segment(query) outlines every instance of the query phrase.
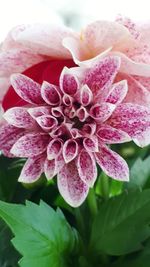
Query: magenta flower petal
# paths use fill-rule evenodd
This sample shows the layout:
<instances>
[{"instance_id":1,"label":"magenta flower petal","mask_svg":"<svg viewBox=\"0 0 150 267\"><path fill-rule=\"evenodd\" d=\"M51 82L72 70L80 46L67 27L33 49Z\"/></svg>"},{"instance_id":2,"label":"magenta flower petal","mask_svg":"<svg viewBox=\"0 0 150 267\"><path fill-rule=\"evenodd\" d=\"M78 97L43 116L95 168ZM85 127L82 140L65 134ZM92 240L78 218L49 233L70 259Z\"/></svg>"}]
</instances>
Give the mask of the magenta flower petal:
<instances>
[{"instance_id":1,"label":"magenta flower petal","mask_svg":"<svg viewBox=\"0 0 150 267\"><path fill-rule=\"evenodd\" d=\"M80 153L77 159L77 166L80 178L81 178L83 182L87 184L89 187L93 187L94 184L97 177L97 169L96 165L95 158L91 152L87 152L84 148Z\"/></svg>"},{"instance_id":2,"label":"magenta flower petal","mask_svg":"<svg viewBox=\"0 0 150 267\"><path fill-rule=\"evenodd\" d=\"M46 159L44 165L44 169L45 175L48 180L52 179L57 173L56 170L56 166L54 158L53 160L50 160Z\"/></svg>"},{"instance_id":3,"label":"magenta flower petal","mask_svg":"<svg viewBox=\"0 0 150 267\"><path fill-rule=\"evenodd\" d=\"M58 123L56 118L50 115L45 115L38 117L36 120L37 122L43 130L47 132L52 131L55 127L56 129L56 127Z\"/></svg>"},{"instance_id":4,"label":"magenta flower petal","mask_svg":"<svg viewBox=\"0 0 150 267\"><path fill-rule=\"evenodd\" d=\"M65 67L62 72L61 74L60 81L60 87L63 92L67 94L72 96L76 94L79 87L79 84L77 78L72 74L70 72L68 69L68 68Z\"/></svg>"},{"instance_id":5,"label":"magenta flower petal","mask_svg":"<svg viewBox=\"0 0 150 267\"><path fill-rule=\"evenodd\" d=\"M66 201L70 205L73 207L77 207L81 205L84 201L87 195L89 190L87 185L83 182L79 176L77 168L75 161L72 161L64 166L60 172L59 171L57 180L58 186L58 188L60 192L60 193Z\"/></svg>"},{"instance_id":6,"label":"magenta flower petal","mask_svg":"<svg viewBox=\"0 0 150 267\"><path fill-rule=\"evenodd\" d=\"M106 174L112 178L118 180L124 181L128 181L129 179L129 171L128 166L124 159L121 157L115 152L111 150L105 146L104 146L100 148L100 152L96 153L95 154L97 163Z\"/></svg>"},{"instance_id":7,"label":"magenta flower petal","mask_svg":"<svg viewBox=\"0 0 150 267\"><path fill-rule=\"evenodd\" d=\"M62 149L62 140L58 138L54 138L56 139L51 140L47 147L47 156L48 160L50 160L54 159L58 156Z\"/></svg>"},{"instance_id":8,"label":"magenta flower petal","mask_svg":"<svg viewBox=\"0 0 150 267\"><path fill-rule=\"evenodd\" d=\"M18 127L19 128L33 128L33 127L35 124L35 122L29 114L26 108L20 107L15 107L13 108L12 108L6 111L4 115L5 120L7 120L7 122L14 126Z\"/></svg>"},{"instance_id":9,"label":"magenta flower petal","mask_svg":"<svg viewBox=\"0 0 150 267\"><path fill-rule=\"evenodd\" d=\"M84 124L82 130L82 131L84 134L84 136L88 136L86 135L90 136L89 135L93 136L95 134L96 128L96 123L94 122L95 123Z\"/></svg>"},{"instance_id":10,"label":"magenta flower petal","mask_svg":"<svg viewBox=\"0 0 150 267\"><path fill-rule=\"evenodd\" d=\"M42 97L46 103L52 106L56 106L60 104L61 98L60 94L56 86L53 85L45 81L44 81L41 88L41 93Z\"/></svg>"},{"instance_id":11,"label":"magenta flower petal","mask_svg":"<svg viewBox=\"0 0 150 267\"><path fill-rule=\"evenodd\" d=\"M80 103L84 106L88 106L91 102L93 100L93 96L92 92L88 86L86 85L85 85L81 87L80 92Z\"/></svg>"},{"instance_id":12,"label":"magenta flower petal","mask_svg":"<svg viewBox=\"0 0 150 267\"><path fill-rule=\"evenodd\" d=\"M49 137L47 134L41 133L35 133L31 134L29 133L19 139L18 140L12 147L10 152L16 156L19 157L33 157L38 155L42 153L46 150L47 146L47 142L49 141Z\"/></svg>"},{"instance_id":13,"label":"magenta flower petal","mask_svg":"<svg viewBox=\"0 0 150 267\"><path fill-rule=\"evenodd\" d=\"M63 156L66 163L68 163L74 159L77 155L78 151L78 145L76 141L72 139L70 139L66 141L63 146Z\"/></svg>"},{"instance_id":14,"label":"magenta flower petal","mask_svg":"<svg viewBox=\"0 0 150 267\"><path fill-rule=\"evenodd\" d=\"M140 134L142 138L144 131L146 131L150 126L150 110L149 108L134 104L128 103L124 103L117 107L117 108L110 119L108 123L113 127L121 130L127 133L132 139L136 138L138 141L138 139L140 136ZM142 140L140 137L140 142L141 144ZM149 138L149 143L150 141L150 136ZM144 142L145 144L145 140L143 140Z\"/></svg>"},{"instance_id":15,"label":"magenta flower petal","mask_svg":"<svg viewBox=\"0 0 150 267\"><path fill-rule=\"evenodd\" d=\"M64 94L63 99L62 97L63 103L66 105L64 106L68 106L68 107L72 105L73 101L73 99L70 95Z\"/></svg>"},{"instance_id":16,"label":"magenta flower petal","mask_svg":"<svg viewBox=\"0 0 150 267\"><path fill-rule=\"evenodd\" d=\"M113 104L118 105L122 102L126 95L128 90L127 81L125 80L122 81L114 84L113 85L107 98L106 101Z\"/></svg>"},{"instance_id":17,"label":"magenta flower petal","mask_svg":"<svg viewBox=\"0 0 150 267\"><path fill-rule=\"evenodd\" d=\"M16 92L22 99L31 104L41 104L44 102L41 96L40 88L41 86L37 83L31 79L26 76L22 74L13 74L11 77L11 83Z\"/></svg>"},{"instance_id":18,"label":"magenta flower petal","mask_svg":"<svg viewBox=\"0 0 150 267\"><path fill-rule=\"evenodd\" d=\"M125 132L119 129L111 127L110 125L106 125L104 126L100 126L97 132L97 136L99 137L100 141L105 143L107 144L111 144L122 143L131 141L131 137Z\"/></svg>"},{"instance_id":19,"label":"magenta flower petal","mask_svg":"<svg viewBox=\"0 0 150 267\"><path fill-rule=\"evenodd\" d=\"M56 169L57 173L64 167L65 163L65 161L62 153L63 152L59 153L57 157L55 159Z\"/></svg>"},{"instance_id":20,"label":"magenta flower petal","mask_svg":"<svg viewBox=\"0 0 150 267\"><path fill-rule=\"evenodd\" d=\"M87 84L92 91L95 96L96 96L100 89L101 89L105 86L109 86L112 84L115 77L119 69L120 65L120 58L116 56L109 56L111 57L106 57L96 64L86 72L85 77L83 81L84 84Z\"/></svg>"},{"instance_id":21,"label":"magenta flower petal","mask_svg":"<svg viewBox=\"0 0 150 267\"><path fill-rule=\"evenodd\" d=\"M90 114L93 119L95 119L95 121L101 122L101 123L107 120L112 114L116 107L116 106L110 103L102 103L100 104L96 104L92 106L90 110Z\"/></svg>"},{"instance_id":22,"label":"magenta flower petal","mask_svg":"<svg viewBox=\"0 0 150 267\"><path fill-rule=\"evenodd\" d=\"M97 152L99 151L98 144L98 140L97 136L94 136L94 135L90 137L85 137L83 140L83 145L85 149L89 152Z\"/></svg>"},{"instance_id":23,"label":"magenta flower petal","mask_svg":"<svg viewBox=\"0 0 150 267\"><path fill-rule=\"evenodd\" d=\"M16 141L17 140L24 135L24 130L19 128L17 128L13 126L8 124L4 124L0 129L0 150L2 150L3 154L8 157L13 157L14 155L10 153L10 150Z\"/></svg>"},{"instance_id":24,"label":"magenta flower petal","mask_svg":"<svg viewBox=\"0 0 150 267\"><path fill-rule=\"evenodd\" d=\"M148 145L149 145L150 141L150 127L147 127L145 131L141 132L143 131L139 131L139 134L137 131L135 138L134 136L133 140L139 147L144 147Z\"/></svg>"},{"instance_id":25,"label":"magenta flower petal","mask_svg":"<svg viewBox=\"0 0 150 267\"><path fill-rule=\"evenodd\" d=\"M87 121L86 120L89 116L89 114L84 106L80 107L76 112L76 115L79 119L81 122Z\"/></svg>"},{"instance_id":26,"label":"magenta flower petal","mask_svg":"<svg viewBox=\"0 0 150 267\"><path fill-rule=\"evenodd\" d=\"M46 106L38 106L40 107L36 107L30 108L29 107L28 112L31 116L31 118L32 116L34 120L35 119L43 115L50 115L51 111L51 108Z\"/></svg>"},{"instance_id":27,"label":"magenta flower petal","mask_svg":"<svg viewBox=\"0 0 150 267\"><path fill-rule=\"evenodd\" d=\"M40 156L35 157L31 158L28 158L22 170L18 180L19 182L28 183L33 183L33 182L37 181L43 172L44 168L43 167L45 159L46 158L42 155Z\"/></svg>"}]
</instances>

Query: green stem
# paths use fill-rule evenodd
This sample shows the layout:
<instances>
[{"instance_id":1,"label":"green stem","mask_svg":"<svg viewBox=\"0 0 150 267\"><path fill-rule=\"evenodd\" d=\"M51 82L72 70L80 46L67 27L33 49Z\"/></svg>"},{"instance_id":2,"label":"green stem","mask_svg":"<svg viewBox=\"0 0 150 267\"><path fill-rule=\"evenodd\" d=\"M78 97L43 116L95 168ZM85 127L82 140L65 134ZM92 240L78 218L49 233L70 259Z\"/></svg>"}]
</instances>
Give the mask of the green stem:
<instances>
[{"instance_id":1,"label":"green stem","mask_svg":"<svg viewBox=\"0 0 150 267\"><path fill-rule=\"evenodd\" d=\"M95 218L96 213L97 215L98 210L96 197L95 192L93 187L92 189L90 189L87 199L90 212L93 218L94 216Z\"/></svg>"},{"instance_id":2,"label":"green stem","mask_svg":"<svg viewBox=\"0 0 150 267\"><path fill-rule=\"evenodd\" d=\"M100 179L100 183L102 196L103 196L106 201L109 197L109 177L104 173L102 173L102 174L99 179Z\"/></svg>"},{"instance_id":3,"label":"green stem","mask_svg":"<svg viewBox=\"0 0 150 267\"><path fill-rule=\"evenodd\" d=\"M73 211L75 211L75 215L77 226L77 228L80 233L84 233L84 223L82 214L80 208L77 208Z\"/></svg>"}]
</instances>

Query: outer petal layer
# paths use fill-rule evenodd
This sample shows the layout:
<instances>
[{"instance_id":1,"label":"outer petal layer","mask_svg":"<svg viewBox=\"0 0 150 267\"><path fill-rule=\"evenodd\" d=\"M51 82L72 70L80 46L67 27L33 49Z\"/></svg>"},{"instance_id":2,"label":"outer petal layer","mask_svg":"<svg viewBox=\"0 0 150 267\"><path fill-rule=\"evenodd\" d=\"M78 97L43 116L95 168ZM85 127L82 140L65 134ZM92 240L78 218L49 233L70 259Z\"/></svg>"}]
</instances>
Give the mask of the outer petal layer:
<instances>
[{"instance_id":1,"label":"outer petal layer","mask_svg":"<svg viewBox=\"0 0 150 267\"><path fill-rule=\"evenodd\" d=\"M22 170L18 180L20 181L18 182L28 183L32 183L38 180L42 173L44 168L43 167L45 159L46 158L42 155L43 156L32 157L34 158L29 158L26 162Z\"/></svg>"},{"instance_id":2,"label":"outer petal layer","mask_svg":"<svg viewBox=\"0 0 150 267\"><path fill-rule=\"evenodd\" d=\"M83 182L79 176L75 161L72 161L64 166L60 172L58 174L58 187L61 194L68 204L72 206L73 207L77 207L81 205L84 201L88 193L88 186Z\"/></svg>"},{"instance_id":3,"label":"outer petal layer","mask_svg":"<svg viewBox=\"0 0 150 267\"><path fill-rule=\"evenodd\" d=\"M18 157L33 157L38 155L42 153L46 150L47 146L47 144L49 141L49 137L47 134L41 133L36 133L34 134L27 134L19 139L13 146L11 150L11 153Z\"/></svg>"},{"instance_id":4,"label":"outer petal layer","mask_svg":"<svg viewBox=\"0 0 150 267\"><path fill-rule=\"evenodd\" d=\"M97 169L95 159L92 153L88 152L87 151L83 149L80 153L77 159L77 166L80 178L90 187L94 187L93 186L97 177Z\"/></svg>"},{"instance_id":5,"label":"outer petal layer","mask_svg":"<svg viewBox=\"0 0 150 267\"><path fill-rule=\"evenodd\" d=\"M142 136L144 137L143 142L144 145L145 143L144 131L145 132L147 132L147 130L150 126L150 110L149 108L134 104L129 103L125 103L118 106L118 107L113 114L108 122L112 127L119 129L127 133L128 133L129 136L138 140L139 137L140 139L140 143L142 146ZM150 137L148 134L146 138L147 139L146 143L150 142Z\"/></svg>"},{"instance_id":6,"label":"outer petal layer","mask_svg":"<svg viewBox=\"0 0 150 267\"><path fill-rule=\"evenodd\" d=\"M29 103L34 104L41 104L44 102L41 96L40 85L31 79L26 76L22 74L13 74L11 77L11 83L15 90L18 95L24 100Z\"/></svg>"},{"instance_id":7,"label":"outer petal layer","mask_svg":"<svg viewBox=\"0 0 150 267\"><path fill-rule=\"evenodd\" d=\"M105 146L104 148L104 146L100 148L100 152L99 153L95 153L96 159L97 162L103 171L109 176L114 179L122 181L128 181L129 179L129 171L128 166L124 159L121 157L115 152L109 149Z\"/></svg>"}]
</instances>

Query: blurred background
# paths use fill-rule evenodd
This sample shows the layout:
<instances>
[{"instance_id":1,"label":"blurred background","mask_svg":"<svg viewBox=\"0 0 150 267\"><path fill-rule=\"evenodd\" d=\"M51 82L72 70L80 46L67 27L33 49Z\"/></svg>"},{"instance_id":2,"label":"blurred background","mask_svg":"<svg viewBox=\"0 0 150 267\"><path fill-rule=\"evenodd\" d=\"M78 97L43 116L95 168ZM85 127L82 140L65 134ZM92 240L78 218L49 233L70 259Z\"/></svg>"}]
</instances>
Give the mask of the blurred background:
<instances>
[{"instance_id":1,"label":"blurred background","mask_svg":"<svg viewBox=\"0 0 150 267\"><path fill-rule=\"evenodd\" d=\"M0 0L0 41L2 41L6 34L13 26L24 23L42 22L59 23L64 23L68 25L77 30L82 27L86 24L96 19L103 19L112 20L119 14L125 15L135 20L150 20L150 1L148 0L136 1L138 0L82 0Z\"/></svg>"}]
</instances>

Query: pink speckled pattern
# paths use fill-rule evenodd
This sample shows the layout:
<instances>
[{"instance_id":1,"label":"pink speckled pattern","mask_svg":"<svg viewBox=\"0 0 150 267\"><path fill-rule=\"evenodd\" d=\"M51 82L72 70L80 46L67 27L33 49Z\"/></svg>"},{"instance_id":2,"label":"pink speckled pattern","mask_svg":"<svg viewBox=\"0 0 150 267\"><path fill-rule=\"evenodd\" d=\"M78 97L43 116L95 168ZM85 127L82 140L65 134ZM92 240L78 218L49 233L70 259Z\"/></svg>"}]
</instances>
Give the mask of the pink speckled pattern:
<instances>
[{"instance_id":1,"label":"pink speckled pattern","mask_svg":"<svg viewBox=\"0 0 150 267\"><path fill-rule=\"evenodd\" d=\"M56 176L59 190L64 199L72 206L76 207L82 204L86 197L90 187L93 187L97 177L97 163L105 173L114 179L125 181L129 181L129 172L127 164L117 153L112 151L107 145L128 142L132 140L139 146L143 146L150 143L150 108L134 103L127 102L128 96L128 84L126 80L117 81L120 69L120 57L111 55L92 63L84 67L77 67L79 72L81 68L80 79L76 73L76 68L64 69L60 75L60 80L59 87L44 81L42 86L22 74L13 74L11 78L11 82L18 95L28 103L22 107L15 107L7 110L4 114L5 123L0 130L0 149L7 155L28 158L23 168L19 178L19 182L30 183L36 181L43 172L48 180Z\"/></svg>"},{"instance_id":2,"label":"pink speckled pattern","mask_svg":"<svg viewBox=\"0 0 150 267\"><path fill-rule=\"evenodd\" d=\"M60 26L49 24L44 24L36 23L29 25L20 25L13 28L8 34L1 46L0 55L0 103L3 99L3 96L7 91L10 84L10 75L17 72L21 73L32 66L38 63L46 60L52 58L62 58L66 59L71 57L67 49L62 46L62 40L67 37L72 37L78 35L70 29L64 26ZM1 87L1 79L3 83Z\"/></svg>"},{"instance_id":3,"label":"pink speckled pattern","mask_svg":"<svg viewBox=\"0 0 150 267\"><path fill-rule=\"evenodd\" d=\"M67 27L47 24L20 25L12 29L8 34L1 46L0 57L0 102L2 101L10 83L10 75L17 72L21 73L35 64L52 58L55 59L66 59L71 58L80 66L86 66L94 60L95 62L107 55L118 55L121 59L120 75L121 73L127 74L126 79L134 76L135 79L139 81L139 88L142 84L145 88L141 90L142 99L140 104L143 105L143 91L147 96L146 105L150 104L149 84L150 70L150 24L146 23L142 24L135 23L129 18L118 16L115 22L107 21L94 21L79 32L75 32ZM130 91L130 81L129 84L130 95L133 94L132 98L135 98L137 92L135 82L133 90L133 82ZM72 77L69 81L67 77L67 81L70 85L70 81L75 84L69 94L73 94L76 90L75 82ZM118 81L122 79L118 74ZM67 83L65 88L64 86L64 90L67 90ZM97 82L95 79L95 86L96 87ZM65 69L67 76L69 74ZM138 94L141 93L139 89ZM90 83L90 78L88 84Z\"/></svg>"}]
</instances>

